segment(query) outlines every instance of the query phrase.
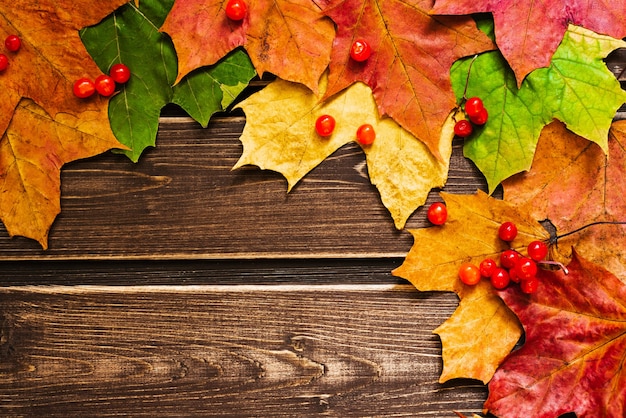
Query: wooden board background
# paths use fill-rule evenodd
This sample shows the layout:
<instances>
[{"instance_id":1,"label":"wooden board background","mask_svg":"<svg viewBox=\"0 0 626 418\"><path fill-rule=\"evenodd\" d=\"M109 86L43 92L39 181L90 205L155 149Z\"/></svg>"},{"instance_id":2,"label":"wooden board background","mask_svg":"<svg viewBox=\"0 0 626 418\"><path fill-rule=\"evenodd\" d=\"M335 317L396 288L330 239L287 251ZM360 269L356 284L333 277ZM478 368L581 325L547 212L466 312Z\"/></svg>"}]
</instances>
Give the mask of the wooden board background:
<instances>
[{"instance_id":1,"label":"wooden board background","mask_svg":"<svg viewBox=\"0 0 626 418\"><path fill-rule=\"evenodd\" d=\"M9 238L5 229L0 228L0 416L317 416L375 416L456 417L453 411L479 413L488 391L480 382L465 379L439 384L441 343L432 331L455 310L458 300L454 294L419 292L389 272L400 264L413 242L408 231L397 231L368 178L363 153L353 144L338 150L287 194L285 181L280 175L251 167L231 171L242 150L238 139L246 120L242 113L217 115L206 129L174 110L163 114L156 148L148 150L137 165L112 153L66 165L62 174L62 213L52 227L48 251L26 238ZM446 192L471 194L486 184L474 166L462 156L460 142L455 144ZM623 81L625 54L621 50L607 60L610 69ZM417 210L406 229L426 227L424 208ZM438 200L437 191L432 191L428 202Z\"/></svg>"}]
</instances>

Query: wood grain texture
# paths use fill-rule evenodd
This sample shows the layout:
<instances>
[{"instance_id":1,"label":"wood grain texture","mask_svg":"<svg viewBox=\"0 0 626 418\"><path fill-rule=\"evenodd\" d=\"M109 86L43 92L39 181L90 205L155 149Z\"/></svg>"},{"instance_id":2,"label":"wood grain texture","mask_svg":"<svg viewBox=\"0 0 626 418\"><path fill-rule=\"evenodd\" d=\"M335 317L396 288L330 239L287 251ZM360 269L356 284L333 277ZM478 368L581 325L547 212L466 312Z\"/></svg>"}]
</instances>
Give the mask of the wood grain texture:
<instances>
[{"instance_id":1,"label":"wood grain texture","mask_svg":"<svg viewBox=\"0 0 626 418\"><path fill-rule=\"evenodd\" d=\"M0 341L0 415L5 416L157 416L378 416L455 417L452 410L479 412L487 393L484 386L470 380L441 385L437 382L441 367L439 339L431 331L456 308L457 299L449 294L416 292L410 285L351 284L304 285L296 284L271 285L125 286L48 286L3 288L0 292L2 329Z\"/></svg>"},{"instance_id":2,"label":"wood grain texture","mask_svg":"<svg viewBox=\"0 0 626 418\"><path fill-rule=\"evenodd\" d=\"M145 154L138 164L134 164L124 157L110 153L88 160L68 164L62 173L62 212L51 229L48 251L41 251L35 242L21 237L10 239L4 229L0 227L0 259L117 259L282 258L403 257L413 241L408 232L396 230L374 187L367 178L364 156L356 144L344 147L319 166L287 195L285 178L276 173L250 167L231 171L242 150L239 139L244 123L243 115L214 119L206 130L187 117L162 118L156 147ZM455 149L447 190L454 192L474 191L485 186L477 171L463 156L459 144ZM421 208L408 223L409 229L426 225L424 212ZM430 200L439 198L434 191Z\"/></svg>"}]
</instances>

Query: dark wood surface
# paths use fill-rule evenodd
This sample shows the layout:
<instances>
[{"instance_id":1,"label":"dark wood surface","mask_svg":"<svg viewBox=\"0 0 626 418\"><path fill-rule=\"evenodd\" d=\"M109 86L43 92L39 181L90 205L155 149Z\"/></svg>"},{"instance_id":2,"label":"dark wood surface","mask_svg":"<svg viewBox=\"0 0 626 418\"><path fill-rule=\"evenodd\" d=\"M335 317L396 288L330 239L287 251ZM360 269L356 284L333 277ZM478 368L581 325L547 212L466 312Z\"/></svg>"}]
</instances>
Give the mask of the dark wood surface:
<instances>
[{"instance_id":1,"label":"dark wood surface","mask_svg":"<svg viewBox=\"0 0 626 418\"><path fill-rule=\"evenodd\" d=\"M390 272L401 263L413 242L409 232L396 230L374 187L367 180L363 154L355 144L340 149L287 194L284 178L252 167L231 171L242 150L238 139L246 119L238 112L216 116L206 129L173 110L162 117L156 148L148 150L138 164L111 153L66 165L62 174L62 213L52 227L48 251L41 250L35 242L20 237L10 238L3 227L0 232L0 416L291 416L373 416L456 417L453 411L479 414L488 391L480 382L465 379L439 384L441 343L432 331L451 315L459 301L454 294L419 292ZM447 192L468 194L485 187L484 180L455 143ZM426 227L424 209L417 210L406 228ZM623 56L608 64L618 76ZM429 202L437 200L437 191L431 192Z\"/></svg>"}]
</instances>

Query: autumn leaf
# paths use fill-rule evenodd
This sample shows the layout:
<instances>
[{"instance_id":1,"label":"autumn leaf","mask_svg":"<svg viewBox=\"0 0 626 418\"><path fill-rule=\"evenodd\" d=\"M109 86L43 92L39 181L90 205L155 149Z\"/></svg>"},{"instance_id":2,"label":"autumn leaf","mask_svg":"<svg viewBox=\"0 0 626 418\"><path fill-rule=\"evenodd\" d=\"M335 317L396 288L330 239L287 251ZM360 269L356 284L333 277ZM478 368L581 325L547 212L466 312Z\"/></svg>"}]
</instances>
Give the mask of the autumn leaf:
<instances>
[{"instance_id":1,"label":"autumn leaf","mask_svg":"<svg viewBox=\"0 0 626 418\"><path fill-rule=\"evenodd\" d=\"M470 17L434 17L428 14L433 2L429 0L394 0L390 1L368 0L336 0L325 2L324 12L337 24L337 34L333 46L330 65L329 85L326 96L331 96L358 81L364 82L372 88L380 114L389 116L423 142L436 157L443 158L439 153L439 143L442 126L456 103L451 87L449 69L453 62L459 58L495 48L493 44L477 27ZM374 51L366 62L360 63L350 59L350 49L355 39L365 39Z\"/></svg>"},{"instance_id":2,"label":"autumn leaf","mask_svg":"<svg viewBox=\"0 0 626 418\"><path fill-rule=\"evenodd\" d=\"M224 10L228 0L177 0L160 30L169 34L174 42L179 62L177 83L187 74L193 70L202 66L213 65L234 49L241 46L245 48L255 68L260 75L270 72L285 80L302 83L316 92L319 79L327 68L335 31L332 22L323 16L317 6L310 0L285 0L248 2L248 12L241 22L232 21L227 18Z\"/></svg>"},{"instance_id":3,"label":"autumn leaf","mask_svg":"<svg viewBox=\"0 0 626 418\"><path fill-rule=\"evenodd\" d=\"M53 116L60 112L79 114L86 111L103 111L106 115L106 100L80 100L74 97L72 87L75 80L84 77L95 79L101 72L90 57L81 42L78 32L83 27L95 24L129 0L102 0L96 8L91 0L62 1L56 0L43 0L35 2L31 0L3 1L0 5L0 29L2 33L19 35L22 45L18 52L9 54L9 68L3 72L0 78L0 135L4 134L18 105L22 98L30 98L49 114Z\"/></svg>"},{"instance_id":4,"label":"autumn leaf","mask_svg":"<svg viewBox=\"0 0 626 418\"><path fill-rule=\"evenodd\" d=\"M99 154L112 148L123 147L110 132L108 118L99 111L87 111L74 115L60 112L53 118L31 100L23 99L17 108L9 126L0 140L0 217L10 235L19 235L35 239L46 249L49 229L60 210L60 170L65 163Z\"/></svg>"},{"instance_id":5,"label":"autumn leaf","mask_svg":"<svg viewBox=\"0 0 626 418\"><path fill-rule=\"evenodd\" d=\"M113 131L118 139L131 149L124 152L135 163L147 147L155 146L161 110L168 103L176 103L205 128L211 116L231 104L256 73L244 51L234 51L214 66L202 68L188 75L172 88L177 71L176 51L168 36L158 31L173 4L173 0L141 0L139 8L131 3L119 9L97 25L83 30L81 36L88 50L104 73L115 63L122 62L131 68L132 77L110 101L109 114Z\"/></svg>"},{"instance_id":6,"label":"autumn leaf","mask_svg":"<svg viewBox=\"0 0 626 418\"><path fill-rule=\"evenodd\" d=\"M489 396L484 407L501 418L526 416L539 418L555 417L571 411L582 417L626 417L626 371L624 364L626 357L626 285L606 269L588 261L575 253L568 267L569 273L540 271L541 284L537 292L528 297L514 287L500 293L503 299L519 318L525 328L525 343L520 349L512 353L500 367L489 384Z\"/></svg>"},{"instance_id":7,"label":"autumn leaf","mask_svg":"<svg viewBox=\"0 0 626 418\"><path fill-rule=\"evenodd\" d=\"M21 41L21 49L9 55L9 66L0 77L0 183L2 187L0 203L0 216L10 235L22 235L36 240L46 249L49 228L60 209L59 171L64 163L94 155L114 147L124 148L112 134L107 113L107 100L99 96L84 101L75 97L72 88L75 80L84 77L94 79L101 73L81 43L78 30L85 26L94 25L128 0L110 0L99 2L95 8L92 2L81 0L70 2L17 0L0 4L0 27L3 32L18 35Z\"/></svg>"},{"instance_id":8,"label":"autumn leaf","mask_svg":"<svg viewBox=\"0 0 626 418\"><path fill-rule=\"evenodd\" d=\"M534 219L549 219L555 226L559 235L570 233L593 223L597 223L578 232L558 239L558 246L552 247L552 257L566 263L571 256L571 247L575 246L578 252L591 261L604 266L626 282L626 224L610 224L616 222L626 222L626 184L623 173L626 162L626 121L616 121L611 127L608 144L608 156L598 146L571 132L561 123L555 122L545 127L541 135L531 170L514 176L503 183L505 200L515 204L528 204Z\"/></svg>"},{"instance_id":9,"label":"autumn leaf","mask_svg":"<svg viewBox=\"0 0 626 418\"><path fill-rule=\"evenodd\" d=\"M611 1L585 0L559 0L538 2L530 0L514 1L469 0L436 0L432 12L436 14L449 15L462 15L486 12L493 13L497 43L500 50L514 72L518 87L527 75L536 69L548 66L567 29L569 24L584 27L592 31L620 39L626 36L626 16L621 11L626 10L626 1L622 0Z\"/></svg>"},{"instance_id":10,"label":"autumn leaf","mask_svg":"<svg viewBox=\"0 0 626 418\"><path fill-rule=\"evenodd\" d=\"M423 144L389 118L380 118L370 89L362 83L357 83L327 101L321 100L326 83L324 78L320 84L321 91L318 96L302 85L281 80L275 81L240 104L246 115L246 125L240 139L244 147L242 155L234 168L249 164L279 172L286 177L289 190L309 172L340 147L355 140L358 127L362 124L370 123L376 131L376 139L372 145L362 147L366 155L370 180L378 188L384 205L388 208L398 229L402 228L410 215L425 202L429 191L435 187L442 187L446 181L453 134L452 117L445 126L441 141L440 154L446 158L444 163L437 161ZM315 120L323 114L332 115L336 120L336 129L330 138L321 137L315 131Z\"/></svg>"},{"instance_id":11,"label":"autumn leaf","mask_svg":"<svg viewBox=\"0 0 626 418\"><path fill-rule=\"evenodd\" d=\"M473 195L457 195L442 193L448 209L448 220L444 225L410 231L414 238L414 244L401 266L393 271L394 275L407 279L420 291L454 291L460 298L459 306L453 315L435 331L442 339L444 368L440 378L441 382L460 377L472 378L488 382L498 366L517 342L522 331L515 316L502 302L489 282L484 280L473 286L467 286L458 279L458 270L461 263L468 261L478 264L485 258L499 259L499 254L510 246L498 238L498 228L502 222L511 221L517 225L518 235L510 247L522 251L530 241L548 239L548 232L527 213L527 209L491 197L480 191Z\"/></svg>"},{"instance_id":12,"label":"autumn leaf","mask_svg":"<svg viewBox=\"0 0 626 418\"><path fill-rule=\"evenodd\" d=\"M608 130L617 110L626 100L626 93L604 63L603 58L617 48L626 46L625 42L597 34L571 25L548 68L537 70L530 74L518 90L513 74L499 52L484 53L474 60L467 59L457 63L452 70L452 78L454 89L460 100L467 86L466 97L480 96L489 112L489 119L486 125L480 128L464 143L464 154L472 160L486 177L490 193L502 181L512 175L530 168L538 139L543 127L556 118L566 123L569 129L607 149Z\"/></svg>"}]
</instances>

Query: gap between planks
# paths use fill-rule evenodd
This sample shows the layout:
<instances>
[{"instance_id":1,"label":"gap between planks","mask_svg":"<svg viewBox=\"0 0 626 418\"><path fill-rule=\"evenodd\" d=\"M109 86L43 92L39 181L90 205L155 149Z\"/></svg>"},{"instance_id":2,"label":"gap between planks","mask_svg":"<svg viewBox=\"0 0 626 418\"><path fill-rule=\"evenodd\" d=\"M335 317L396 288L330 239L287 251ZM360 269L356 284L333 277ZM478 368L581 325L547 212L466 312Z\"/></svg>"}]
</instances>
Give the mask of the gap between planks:
<instances>
[{"instance_id":1,"label":"gap between planks","mask_svg":"<svg viewBox=\"0 0 626 418\"><path fill-rule=\"evenodd\" d=\"M88 293L92 294L109 293L179 293L190 294L225 293L272 292L278 293L282 292L286 293L291 292L313 293L332 292L391 292L414 293L419 291L411 284L263 284L247 285L243 284L231 285L221 285L131 285L127 286L121 285L31 285L2 287L0 293L18 293L61 294L73 294Z\"/></svg>"}]
</instances>

